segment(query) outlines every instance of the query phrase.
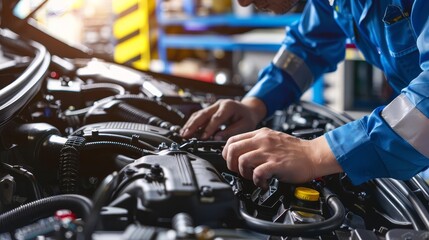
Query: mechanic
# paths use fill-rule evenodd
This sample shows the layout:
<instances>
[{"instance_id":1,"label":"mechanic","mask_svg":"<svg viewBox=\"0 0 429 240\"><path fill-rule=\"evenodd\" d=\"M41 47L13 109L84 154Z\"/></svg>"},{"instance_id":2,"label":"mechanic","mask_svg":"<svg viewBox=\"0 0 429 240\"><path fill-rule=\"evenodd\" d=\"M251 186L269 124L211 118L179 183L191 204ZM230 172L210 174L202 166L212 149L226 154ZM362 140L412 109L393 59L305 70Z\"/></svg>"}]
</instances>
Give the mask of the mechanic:
<instances>
[{"instance_id":1,"label":"mechanic","mask_svg":"<svg viewBox=\"0 0 429 240\"><path fill-rule=\"evenodd\" d=\"M238 172L245 178L252 179L256 185L267 188L267 180L274 176L284 182L301 183L322 176L341 172L345 172L355 185L374 178L385 177L408 179L429 166L429 71L429 0L309 0L303 12L301 20L289 29L279 51L270 65L261 72L257 83L240 102L231 100L221 100L209 107L193 114L182 129L182 136L189 139L200 129L203 133L201 138L206 139L212 135L216 140L229 138L222 153L230 170ZM312 140L300 140L287 134L264 128L250 132L264 118L298 100L303 92L307 90L322 74L336 70L336 66L345 56L346 39L353 41L369 63L383 70L387 80L398 96L386 106L378 107L369 115L338 128ZM243 7L253 3L259 8L268 9L280 14L288 10L300 0L238 0ZM219 132L219 127L225 124L226 128Z\"/></svg>"}]
</instances>

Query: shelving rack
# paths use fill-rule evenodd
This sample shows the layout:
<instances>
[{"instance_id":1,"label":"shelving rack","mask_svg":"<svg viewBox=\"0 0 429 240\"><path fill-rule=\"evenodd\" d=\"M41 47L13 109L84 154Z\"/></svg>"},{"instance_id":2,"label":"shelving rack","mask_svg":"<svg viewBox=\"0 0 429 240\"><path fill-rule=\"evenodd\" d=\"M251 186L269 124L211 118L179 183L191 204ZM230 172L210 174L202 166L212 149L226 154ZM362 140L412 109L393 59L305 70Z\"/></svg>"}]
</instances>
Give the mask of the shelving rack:
<instances>
[{"instance_id":1,"label":"shelving rack","mask_svg":"<svg viewBox=\"0 0 429 240\"><path fill-rule=\"evenodd\" d=\"M291 13L283 15L276 15L264 13L256 13L249 16L238 16L232 13L206 16L195 16L195 2L192 0L184 0L184 15L179 17L165 17L161 10L161 0L157 0L157 20L159 28L158 33L158 51L159 57L166 67L167 74L168 72L169 61L167 55L167 49L194 49L217 50L219 49L227 51L248 51L275 52L279 49L283 35L280 39L275 37L269 36L262 39L262 41L255 37L247 38L239 35L199 34L169 34L165 32L165 28L171 26L180 26L187 29L206 29L212 27L229 27L227 28L242 27L259 29L278 28L283 28L290 25L300 19L301 14L297 13ZM324 104L323 91L323 81L317 81L313 88L313 93L312 100L320 104Z\"/></svg>"},{"instance_id":2,"label":"shelving rack","mask_svg":"<svg viewBox=\"0 0 429 240\"><path fill-rule=\"evenodd\" d=\"M277 51L280 46L281 42L250 42L235 38L229 35L210 35L204 34L196 36L195 35L179 34L172 35L165 33L164 28L168 26L182 26L186 28L203 28L223 26L224 27L241 27L264 28L274 28L285 27L300 19L300 14L273 15L267 14L257 14L247 17L242 17L231 14L225 14L209 16L195 16L190 13L185 17L174 17L172 18L164 17L160 10L160 4L158 4L157 18L159 26L158 38L159 56L162 61L168 62L167 55L167 48L198 49L205 49L210 50L217 49L221 49L229 51Z\"/></svg>"}]
</instances>

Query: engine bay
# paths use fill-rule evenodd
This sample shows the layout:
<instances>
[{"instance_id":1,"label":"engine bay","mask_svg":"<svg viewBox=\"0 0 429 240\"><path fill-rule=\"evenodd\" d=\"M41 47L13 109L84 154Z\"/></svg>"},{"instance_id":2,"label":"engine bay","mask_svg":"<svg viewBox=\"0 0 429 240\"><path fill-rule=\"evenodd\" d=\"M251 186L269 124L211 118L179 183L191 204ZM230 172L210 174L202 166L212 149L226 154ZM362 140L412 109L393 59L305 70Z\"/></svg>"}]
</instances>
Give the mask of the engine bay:
<instances>
[{"instance_id":1,"label":"engine bay","mask_svg":"<svg viewBox=\"0 0 429 240\"><path fill-rule=\"evenodd\" d=\"M51 53L43 44L22 37L7 29L0 29L0 40L2 59L1 65L0 116L1 143L0 178L0 239L366 239L428 239L429 217L428 211L429 187L419 175L407 181L388 179L377 179L354 187L345 174L326 176L300 185L283 183L273 178L266 190L257 187L251 182L228 170L221 153L226 142L212 140L182 139L179 134L180 129L192 113L209 105L220 99L241 99L246 92L238 86L220 86L157 73L149 73L101 60L76 58ZM281 131L303 139L311 139L351 121L350 117L309 102L303 101L273 115L259 126Z\"/></svg>"}]
</instances>

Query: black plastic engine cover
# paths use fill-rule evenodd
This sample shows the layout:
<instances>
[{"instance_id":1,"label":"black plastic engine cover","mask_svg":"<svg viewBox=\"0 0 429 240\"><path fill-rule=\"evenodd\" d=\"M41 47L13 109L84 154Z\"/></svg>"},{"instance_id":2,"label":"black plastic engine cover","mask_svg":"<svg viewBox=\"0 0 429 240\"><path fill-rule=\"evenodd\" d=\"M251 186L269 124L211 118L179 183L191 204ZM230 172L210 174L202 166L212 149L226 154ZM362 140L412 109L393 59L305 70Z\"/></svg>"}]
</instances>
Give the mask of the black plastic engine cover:
<instances>
[{"instance_id":1,"label":"black plastic engine cover","mask_svg":"<svg viewBox=\"0 0 429 240\"><path fill-rule=\"evenodd\" d=\"M89 124L75 131L74 135L77 135L87 137L93 136L95 134L103 135L104 134L113 134L122 135L130 137L134 135L139 135L140 139L145 141L155 146L157 146L163 142L170 144L173 142L170 138L172 137L172 133L165 129L158 127L145 124L128 122L98 122L100 123Z\"/></svg>"},{"instance_id":2,"label":"black plastic engine cover","mask_svg":"<svg viewBox=\"0 0 429 240\"><path fill-rule=\"evenodd\" d=\"M238 202L229 185L223 181L216 169L207 161L194 155L180 151L163 150L159 155L146 156L139 159L134 163L127 166L121 172L122 181L119 185L119 189L115 195L119 197L113 203L115 206L124 207L125 202L130 205L130 199L137 199L134 201L137 219L146 224L163 223L168 223L175 214L184 212L190 214L196 224L213 225L236 221L237 217Z\"/></svg>"}]
</instances>

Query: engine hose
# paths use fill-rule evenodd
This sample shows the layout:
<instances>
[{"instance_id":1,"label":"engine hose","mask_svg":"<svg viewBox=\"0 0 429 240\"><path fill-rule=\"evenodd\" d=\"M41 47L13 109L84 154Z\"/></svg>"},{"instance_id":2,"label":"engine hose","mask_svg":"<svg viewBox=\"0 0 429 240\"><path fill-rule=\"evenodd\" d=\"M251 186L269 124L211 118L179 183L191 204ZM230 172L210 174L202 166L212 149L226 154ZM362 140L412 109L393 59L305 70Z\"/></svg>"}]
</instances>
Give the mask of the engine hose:
<instances>
[{"instance_id":1,"label":"engine hose","mask_svg":"<svg viewBox=\"0 0 429 240\"><path fill-rule=\"evenodd\" d=\"M68 194L66 195L59 195L41 199L26 204L0 215L0 233L14 230L15 229L32 223L42 218L53 216L57 210L64 209L68 209L70 210L85 221L91 212L92 206L92 202L88 198L78 195Z\"/></svg>"},{"instance_id":2,"label":"engine hose","mask_svg":"<svg viewBox=\"0 0 429 240\"><path fill-rule=\"evenodd\" d=\"M66 146L61 149L59 160L59 185L61 193L77 193L77 186L79 175L79 153L77 149L71 146Z\"/></svg>"},{"instance_id":3,"label":"engine hose","mask_svg":"<svg viewBox=\"0 0 429 240\"><path fill-rule=\"evenodd\" d=\"M127 151L140 157L143 155L152 154L152 152L142 149L133 145L119 142L107 141L85 142L83 137L71 136L60 152L59 163L59 185L61 193L68 194L77 193L79 188L80 158L80 151L92 150L109 147L110 148ZM75 140L78 139L81 141L79 144L75 144L75 146L71 146L71 139ZM83 146L76 146L80 144Z\"/></svg>"},{"instance_id":4,"label":"engine hose","mask_svg":"<svg viewBox=\"0 0 429 240\"><path fill-rule=\"evenodd\" d=\"M135 106L145 106L150 113L150 109L155 110L153 114L155 114L161 118L171 123L175 124L180 125L184 124L185 114L180 111L161 101L160 101L139 95L116 95L114 100L118 100Z\"/></svg>"},{"instance_id":5,"label":"engine hose","mask_svg":"<svg viewBox=\"0 0 429 240\"><path fill-rule=\"evenodd\" d=\"M119 117L122 117L124 121L131 122L138 122L149 123L149 120L153 115L147 113L129 104L120 102L118 104L114 105L112 109L111 110L113 114Z\"/></svg>"},{"instance_id":6,"label":"engine hose","mask_svg":"<svg viewBox=\"0 0 429 240\"><path fill-rule=\"evenodd\" d=\"M148 151L140 148L133 145L119 142L107 141L99 141L95 142L86 142L84 150L92 150L109 147L112 148L119 150L123 150L128 151L133 154L135 154L139 157L149 154L151 154L152 153Z\"/></svg>"},{"instance_id":7,"label":"engine hose","mask_svg":"<svg viewBox=\"0 0 429 240\"><path fill-rule=\"evenodd\" d=\"M60 152L59 163L59 185L61 193L66 194L78 193L79 172L79 168L80 152L85 143L85 138L77 136L70 136L63 147Z\"/></svg>"},{"instance_id":8,"label":"engine hose","mask_svg":"<svg viewBox=\"0 0 429 240\"><path fill-rule=\"evenodd\" d=\"M331 232L339 228L343 222L345 217L345 211L344 207L336 195L332 194L329 190L323 188L323 194L325 201L332 210L333 214L330 218L325 220L321 222L304 224L299 224L293 225L289 224L275 223L264 220L258 219L248 214L245 208L243 201L240 201L240 213L246 224L250 229L261 233L266 234L281 236L317 236L322 234Z\"/></svg>"},{"instance_id":9,"label":"engine hose","mask_svg":"<svg viewBox=\"0 0 429 240\"><path fill-rule=\"evenodd\" d=\"M163 120L153 115L131 105L127 103L122 103L122 102L113 106L111 110L112 110L113 114L125 121L132 122L145 123L151 125L160 127L174 132L178 132L180 130L180 126L176 125L176 126L171 123L167 121L163 121Z\"/></svg>"}]
</instances>

